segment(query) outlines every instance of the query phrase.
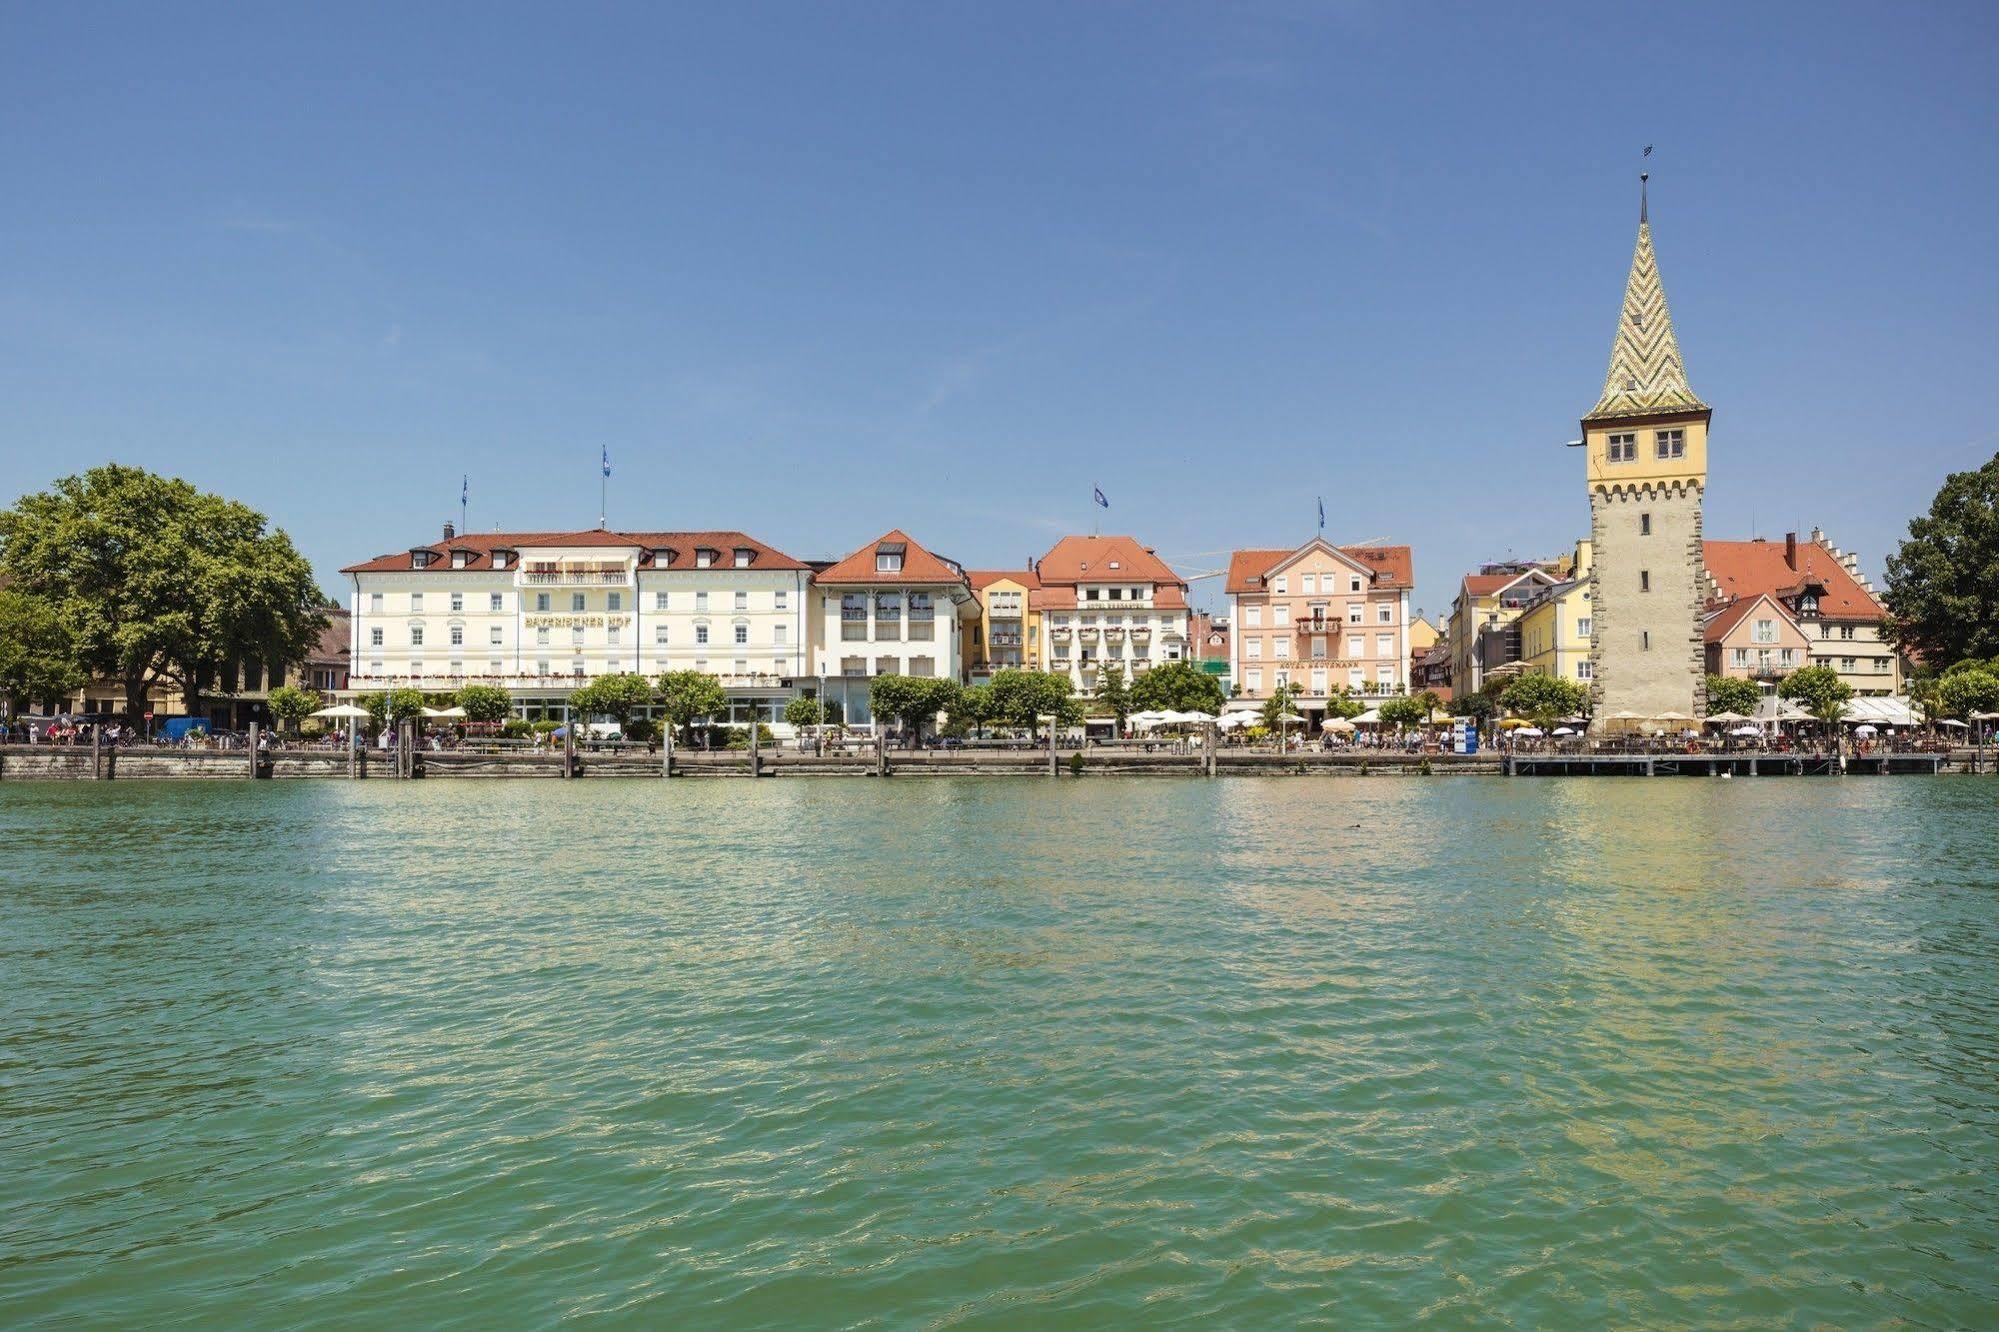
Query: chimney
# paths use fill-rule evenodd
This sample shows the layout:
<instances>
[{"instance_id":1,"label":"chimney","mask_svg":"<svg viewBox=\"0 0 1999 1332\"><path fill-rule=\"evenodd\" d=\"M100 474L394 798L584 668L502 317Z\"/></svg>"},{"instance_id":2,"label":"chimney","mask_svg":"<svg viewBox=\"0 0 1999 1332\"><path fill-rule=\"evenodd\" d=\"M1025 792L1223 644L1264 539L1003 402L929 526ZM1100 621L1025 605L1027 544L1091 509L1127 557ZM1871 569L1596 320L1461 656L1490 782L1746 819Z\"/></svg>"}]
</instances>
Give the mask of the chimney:
<instances>
[{"instance_id":1,"label":"chimney","mask_svg":"<svg viewBox=\"0 0 1999 1332\"><path fill-rule=\"evenodd\" d=\"M1786 534L1785 549L1785 557L1787 566L1794 572L1798 571L1798 540L1796 532L1790 532Z\"/></svg>"},{"instance_id":2,"label":"chimney","mask_svg":"<svg viewBox=\"0 0 1999 1332\"><path fill-rule=\"evenodd\" d=\"M455 528L453 523L449 521L443 522L442 534L443 540L448 541L452 540L455 536Z\"/></svg>"}]
</instances>

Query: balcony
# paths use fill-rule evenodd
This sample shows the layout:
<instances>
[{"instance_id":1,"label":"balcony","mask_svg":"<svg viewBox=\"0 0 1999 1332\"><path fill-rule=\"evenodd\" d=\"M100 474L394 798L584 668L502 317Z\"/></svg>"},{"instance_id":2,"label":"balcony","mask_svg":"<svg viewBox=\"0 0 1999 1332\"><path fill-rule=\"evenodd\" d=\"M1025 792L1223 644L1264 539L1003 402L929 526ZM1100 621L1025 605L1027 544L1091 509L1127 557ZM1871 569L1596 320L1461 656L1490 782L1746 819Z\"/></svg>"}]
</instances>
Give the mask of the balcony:
<instances>
[{"instance_id":1,"label":"balcony","mask_svg":"<svg viewBox=\"0 0 1999 1332\"><path fill-rule=\"evenodd\" d=\"M572 586L628 586L632 580L631 572L626 566L615 566L584 566L549 568L542 567L523 569L519 575L520 584L543 586L555 585Z\"/></svg>"}]
</instances>

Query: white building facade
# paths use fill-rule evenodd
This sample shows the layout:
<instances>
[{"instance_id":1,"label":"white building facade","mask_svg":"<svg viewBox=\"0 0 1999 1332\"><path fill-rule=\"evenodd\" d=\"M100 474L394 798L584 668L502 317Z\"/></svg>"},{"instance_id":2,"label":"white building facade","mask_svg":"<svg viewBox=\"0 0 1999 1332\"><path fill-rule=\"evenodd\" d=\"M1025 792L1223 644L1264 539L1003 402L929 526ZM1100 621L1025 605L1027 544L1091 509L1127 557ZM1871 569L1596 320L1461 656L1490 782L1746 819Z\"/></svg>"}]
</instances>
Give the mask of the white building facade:
<instances>
[{"instance_id":1,"label":"white building facade","mask_svg":"<svg viewBox=\"0 0 1999 1332\"><path fill-rule=\"evenodd\" d=\"M964 668L961 624L976 617L977 609L965 570L954 561L931 552L896 529L815 575L815 685L849 725L867 725L873 718L868 698L871 679L887 674L960 679Z\"/></svg>"},{"instance_id":2,"label":"white building facade","mask_svg":"<svg viewBox=\"0 0 1999 1332\"><path fill-rule=\"evenodd\" d=\"M1064 538L1035 563L1039 588L1029 594L1031 607L1040 612L1042 645L1039 669L1067 675L1078 693L1093 694L1104 666L1115 664L1131 679L1159 663L1192 659L1187 584L1150 549L1128 536L1072 536Z\"/></svg>"}]
</instances>

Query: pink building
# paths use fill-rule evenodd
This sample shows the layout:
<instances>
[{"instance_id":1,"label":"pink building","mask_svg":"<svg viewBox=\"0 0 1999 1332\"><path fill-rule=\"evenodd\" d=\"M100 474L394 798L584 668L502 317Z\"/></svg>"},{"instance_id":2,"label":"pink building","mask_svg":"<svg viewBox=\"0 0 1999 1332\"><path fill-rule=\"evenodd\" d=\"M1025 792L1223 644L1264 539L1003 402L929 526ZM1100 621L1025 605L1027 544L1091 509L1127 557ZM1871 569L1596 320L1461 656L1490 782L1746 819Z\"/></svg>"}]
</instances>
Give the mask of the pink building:
<instances>
[{"instance_id":1,"label":"pink building","mask_svg":"<svg viewBox=\"0 0 1999 1332\"><path fill-rule=\"evenodd\" d=\"M1309 718L1323 712L1328 696L1344 689L1357 694L1392 696L1408 692L1410 603L1414 562L1410 546L1336 546L1317 538L1291 550L1240 550L1232 553L1226 590L1232 619L1231 674L1243 699L1264 699L1281 683L1299 690L1295 707Z\"/></svg>"}]
</instances>

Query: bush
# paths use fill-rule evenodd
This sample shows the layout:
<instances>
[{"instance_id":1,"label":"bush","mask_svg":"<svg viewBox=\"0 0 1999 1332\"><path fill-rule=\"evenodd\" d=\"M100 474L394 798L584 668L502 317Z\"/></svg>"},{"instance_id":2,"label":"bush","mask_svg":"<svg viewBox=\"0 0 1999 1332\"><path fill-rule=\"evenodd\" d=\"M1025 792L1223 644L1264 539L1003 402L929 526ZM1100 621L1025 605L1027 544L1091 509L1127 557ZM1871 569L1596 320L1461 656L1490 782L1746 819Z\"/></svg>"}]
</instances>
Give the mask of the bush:
<instances>
[{"instance_id":1,"label":"bush","mask_svg":"<svg viewBox=\"0 0 1999 1332\"><path fill-rule=\"evenodd\" d=\"M501 725L500 733L503 738L514 739L526 738L535 733L533 725L523 718L509 717Z\"/></svg>"},{"instance_id":2,"label":"bush","mask_svg":"<svg viewBox=\"0 0 1999 1332\"><path fill-rule=\"evenodd\" d=\"M750 743L748 726L731 727L724 746L730 750L748 750ZM757 725L760 747L768 749L775 744L775 738L769 727L760 722Z\"/></svg>"},{"instance_id":3,"label":"bush","mask_svg":"<svg viewBox=\"0 0 1999 1332\"><path fill-rule=\"evenodd\" d=\"M623 726L624 739L637 742L649 742L657 738L657 726L653 721L643 718L635 718Z\"/></svg>"},{"instance_id":4,"label":"bush","mask_svg":"<svg viewBox=\"0 0 1999 1332\"><path fill-rule=\"evenodd\" d=\"M1072 753L1068 761L1068 765L1071 775L1080 777L1084 772L1085 766L1083 754L1079 751Z\"/></svg>"},{"instance_id":5,"label":"bush","mask_svg":"<svg viewBox=\"0 0 1999 1332\"><path fill-rule=\"evenodd\" d=\"M1429 758L1426 756L1420 760L1417 770L1419 775L1428 776L1432 774L1433 769Z\"/></svg>"}]
</instances>

